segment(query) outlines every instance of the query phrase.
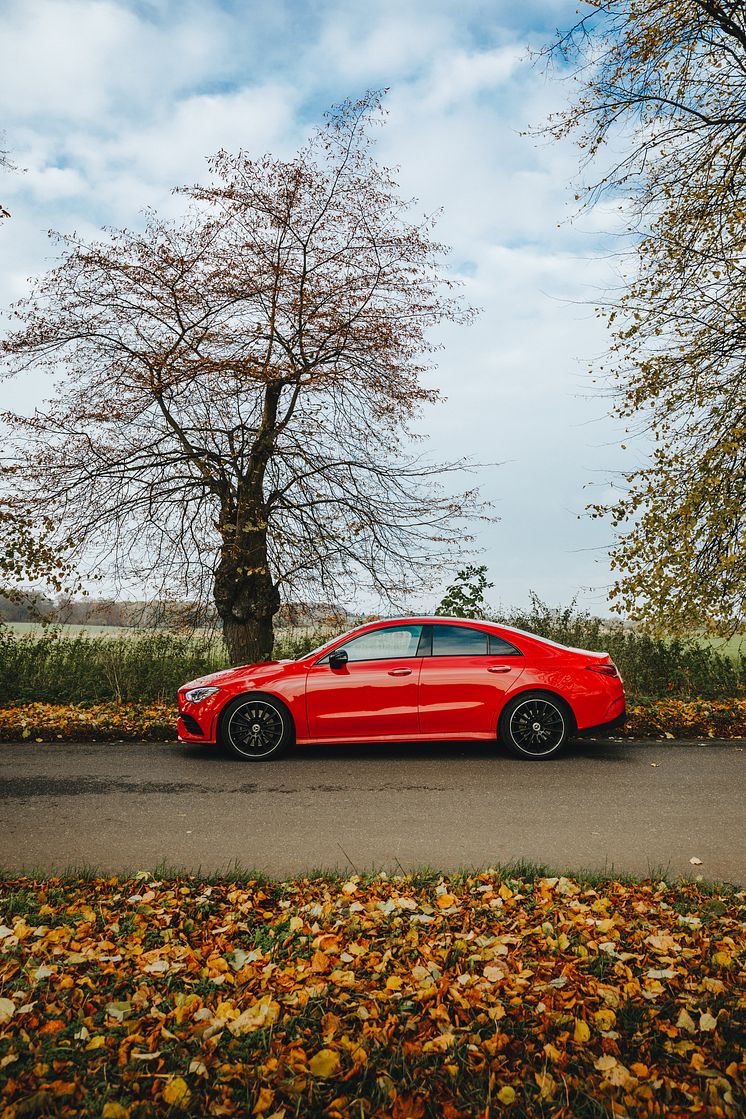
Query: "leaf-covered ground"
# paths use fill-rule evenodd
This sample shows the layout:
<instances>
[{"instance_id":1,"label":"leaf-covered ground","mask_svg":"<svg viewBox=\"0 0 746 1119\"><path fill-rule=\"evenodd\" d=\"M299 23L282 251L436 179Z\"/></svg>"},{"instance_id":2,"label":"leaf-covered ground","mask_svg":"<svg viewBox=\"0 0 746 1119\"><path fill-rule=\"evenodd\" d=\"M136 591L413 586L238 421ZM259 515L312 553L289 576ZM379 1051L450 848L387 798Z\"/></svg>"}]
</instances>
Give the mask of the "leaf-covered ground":
<instances>
[{"instance_id":1,"label":"leaf-covered ground","mask_svg":"<svg viewBox=\"0 0 746 1119\"><path fill-rule=\"evenodd\" d=\"M177 710L168 703L128 704L103 702L90 705L60 705L45 703L18 704L0 708L0 740L10 741L101 740L169 740L175 738ZM633 701L628 705L628 719L623 734L631 737L682 738L695 737L736 738L746 737L746 697L729 700L677 699L656 699Z\"/></svg>"},{"instance_id":2,"label":"leaf-covered ground","mask_svg":"<svg viewBox=\"0 0 746 1119\"><path fill-rule=\"evenodd\" d=\"M581 1116L737 1117L744 1114L746 995L744 988L746 893L695 884L601 882L488 872L466 877L418 876L235 882L177 878L6 880L0 884L0 1078L2 1119L42 1116L98 1116L122 1119L159 1115L418 1119L424 1117L551 1116L560 1119Z\"/></svg>"}]
</instances>

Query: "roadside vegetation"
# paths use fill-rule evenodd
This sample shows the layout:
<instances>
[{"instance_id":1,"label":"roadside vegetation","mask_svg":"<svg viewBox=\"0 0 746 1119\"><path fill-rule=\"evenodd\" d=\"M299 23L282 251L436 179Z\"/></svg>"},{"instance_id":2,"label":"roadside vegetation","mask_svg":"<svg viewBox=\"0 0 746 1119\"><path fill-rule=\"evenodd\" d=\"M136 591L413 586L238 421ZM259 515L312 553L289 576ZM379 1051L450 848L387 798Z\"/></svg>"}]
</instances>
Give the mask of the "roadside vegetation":
<instances>
[{"instance_id":1,"label":"roadside vegetation","mask_svg":"<svg viewBox=\"0 0 746 1119\"><path fill-rule=\"evenodd\" d=\"M58 704L37 702L0 706L0 741L52 741L71 740L117 741L124 740L168 741L175 739L177 714L176 702L120 703L111 700L90 704ZM623 731L615 731L615 736L664 739L685 738L746 739L746 698L728 700L676 699L649 699L628 704L628 718Z\"/></svg>"},{"instance_id":2,"label":"roadside vegetation","mask_svg":"<svg viewBox=\"0 0 746 1119\"><path fill-rule=\"evenodd\" d=\"M119 637L66 634L56 628L20 634L9 628L0 628L0 704L39 701L58 704L87 704L111 700L121 703L145 703L173 700L177 688L186 681L227 666L229 661L222 638L162 631L130 631ZM658 638L573 608L554 609L535 597L528 609L501 614L499 621L567 645L608 651L620 669L629 696L634 698L731 699L746 695L746 651L723 652L697 637L687 640ZM274 647L275 658L298 657L348 626L340 622L335 630L327 627L299 627L278 632ZM480 614L489 618L489 609Z\"/></svg>"},{"instance_id":3,"label":"roadside vegetation","mask_svg":"<svg viewBox=\"0 0 746 1119\"><path fill-rule=\"evenodd\" d=\"M728 886L552 876L540 869L520 868L444 877L430 871L397 877L328 876L280 882L238 873L225 880L140 873L134 877L12 878L0 882L0 1085L7 1119L46 1114L131 1119L155 1115L254 1115L266 1119L371 1117L463 1119L473 1116L537 1117L696 1116L735 1119L744 1110L744 1006L738 977L746 949L744 893Z\"/></svg>"},{"instance_id":4,"label":"roadside vegetation","mask_svg":"<svg viewBox=\"0 0 746 1119\"><path fill-rule=\"evenodd\" d=\"M156 631L129 631L118 637L64 634L59 628L21 634L7 628L0 629L0 740L123 739L167 740L174 738L176 717L175 693L187 681L228 666L229 660L221 637ZM502 616L502 622L568 645L607 650L620 668L627 689L629 718L624 733L637 737L746 737L746 654L721 652L700 638L663 640L572 608L554 609L534 598L529 609ZM300 656L347 626L340 622L336 628L305 626L278 632L273 655L278 658ZM475 607L481 616L490 613L480 601ZM449 604L454 613L465 605Z\"/></svg>"}]
</instances>

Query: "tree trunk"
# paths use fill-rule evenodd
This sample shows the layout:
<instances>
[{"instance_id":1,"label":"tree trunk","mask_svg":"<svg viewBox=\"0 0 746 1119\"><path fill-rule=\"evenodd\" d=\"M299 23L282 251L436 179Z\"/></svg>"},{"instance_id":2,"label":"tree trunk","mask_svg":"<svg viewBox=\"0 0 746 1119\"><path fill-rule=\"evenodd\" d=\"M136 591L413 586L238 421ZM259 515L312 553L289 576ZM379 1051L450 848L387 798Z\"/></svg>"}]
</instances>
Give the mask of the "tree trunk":
<instances>
[{"instance_id":1,"label":"tree trunk","mask_svg":"<svg viewBox=\"0 0 746 1119\"><path fill-rule=\"evenodd\" d=\"M228 618L223 618L223 633L230 659L232 665L256 663L271 659L274 642L273 614L256 615L244 621Z\"/></svg>"},{"instance_id":2,"label":"tree trunk","mask_svg":"<svg viewBox=\"0 0 746 1119\"><path fill-rule=\"evenodd\" d=\"M273 620L280 606L280 594L273 581L268 563L266 515L258 503L231 518L232 523L221 525L222 544L214 585L214 597L231 663L235 665L271 660L274 641Z\"/></svg>"}]
</instances>

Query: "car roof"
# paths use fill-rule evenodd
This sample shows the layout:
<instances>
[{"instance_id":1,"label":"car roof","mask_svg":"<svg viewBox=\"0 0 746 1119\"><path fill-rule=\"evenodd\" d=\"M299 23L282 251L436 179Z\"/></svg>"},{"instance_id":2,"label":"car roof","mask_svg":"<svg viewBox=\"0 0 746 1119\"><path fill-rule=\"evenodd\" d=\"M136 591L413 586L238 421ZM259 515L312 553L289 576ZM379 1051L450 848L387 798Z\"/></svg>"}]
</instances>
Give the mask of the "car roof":
<instances>
[{"instance_id":1,"label":"car roof","mask_svg":"<svg viewBox=\"0 0 746 1119\"><path fill-rule=\"evenodd\" d=\"M417 615L391 618L379 618L366 623L362 623L360 627L379 624L430 624L455 623L466 626L473 625L482 626L488 626L506 633L520 636L558 650L597 657L609 655L603 652L568 646L528 631L523 630L494 620L438 615Z\"/></svg>"}]
</instances>

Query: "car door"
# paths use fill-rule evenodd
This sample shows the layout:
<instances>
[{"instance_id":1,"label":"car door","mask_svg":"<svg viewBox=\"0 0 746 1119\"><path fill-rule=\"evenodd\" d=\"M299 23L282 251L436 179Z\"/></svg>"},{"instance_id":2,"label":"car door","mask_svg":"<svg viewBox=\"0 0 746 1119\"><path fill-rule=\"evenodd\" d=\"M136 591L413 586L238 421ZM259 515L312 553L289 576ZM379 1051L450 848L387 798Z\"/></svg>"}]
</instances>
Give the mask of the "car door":
<instances>
[{"instance_id":1,"label":"car door","mask_svg":"<svg viewBox=\"0 0 746 1119\"><path fill-rule=\"evenodd\" d=\"M407 738L418 734L417 692L422 656L418 654L423 625L398 624L370 630L333 650L347 652L348 662L340 667L332 667L329 662L331 650L310 667L307 678L306 703L310 738L352 741L377 738Z\"/></svg>"},{"instance_id":2,"label":"car door","mask_svg":"<svg viewBox=\"0 0 746 1119\"><path fill-rule=\"evenodd\" d=\"M432 624L431 628L432 654L423 658L420 676L419 703L419 719L421 734L457 738L492 736L495 732L496 714L504 700L504 695L523 672L523 658L518 649L502 639L479 628L452 624Z\"/></svg>"}]
</instances>

